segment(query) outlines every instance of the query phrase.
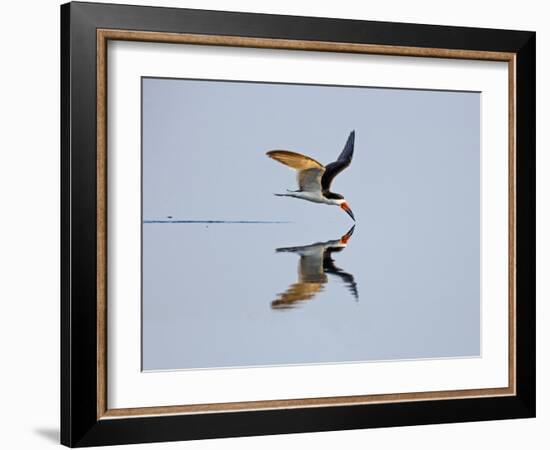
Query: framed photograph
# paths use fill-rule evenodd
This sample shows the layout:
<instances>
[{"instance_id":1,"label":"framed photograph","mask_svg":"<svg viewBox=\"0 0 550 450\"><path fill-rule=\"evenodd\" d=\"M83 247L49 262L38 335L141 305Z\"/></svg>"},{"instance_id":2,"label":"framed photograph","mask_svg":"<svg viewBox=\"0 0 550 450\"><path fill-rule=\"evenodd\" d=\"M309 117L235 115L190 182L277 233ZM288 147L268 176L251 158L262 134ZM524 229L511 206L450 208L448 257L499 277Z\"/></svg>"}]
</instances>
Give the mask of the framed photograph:
<instances>
[{"instance_id":1,"label":"framed photograph","mask_svg":"<svg viewBox=\"0 0 550 450\"><path fill-rule=\"evenodd\" d=\"M533 417L535 413L535 32L70 2L61 7L61 194L62 208L61 387L61 442L69 447Z\"/></svg>"}]
</instances>

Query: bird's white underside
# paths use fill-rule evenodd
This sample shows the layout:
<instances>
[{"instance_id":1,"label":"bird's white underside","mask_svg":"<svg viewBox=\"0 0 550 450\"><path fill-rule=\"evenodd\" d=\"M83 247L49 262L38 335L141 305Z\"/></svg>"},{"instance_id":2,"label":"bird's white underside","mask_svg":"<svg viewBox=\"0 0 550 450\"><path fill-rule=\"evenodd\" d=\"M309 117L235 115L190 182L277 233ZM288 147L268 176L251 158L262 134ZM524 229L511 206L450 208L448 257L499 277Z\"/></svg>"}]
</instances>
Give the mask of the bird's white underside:
<instances>
[{"instance_id":1,"label":"bird's white underside","mask_svg":"<svg viewBox=\"0 0 550 450\"><path fill-rule=\"evenodd\" d=\"M322 191L318 190L319 191L289 191L285 194L278 194L280 195L292 197L309 201L316 203L331 205L335 205L339 206L346 201L342 199L329 199L323 196Z\"/></svg>"}]
</instances>

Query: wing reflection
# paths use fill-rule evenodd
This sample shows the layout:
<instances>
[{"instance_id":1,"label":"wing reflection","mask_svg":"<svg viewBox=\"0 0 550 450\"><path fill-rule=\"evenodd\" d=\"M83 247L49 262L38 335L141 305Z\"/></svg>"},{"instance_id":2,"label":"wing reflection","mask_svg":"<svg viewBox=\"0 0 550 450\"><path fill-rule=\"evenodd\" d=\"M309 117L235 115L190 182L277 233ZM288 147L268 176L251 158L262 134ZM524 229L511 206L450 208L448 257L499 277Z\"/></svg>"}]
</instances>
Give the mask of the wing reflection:
<instances>
[{"instance_id":1,"label":"wing reflection","mask_svg":"<svg viewBox=\"0 0 550 450\"><path fill-rule=\"evenodd\" d=\"M298 269L298 281L290 285L286 291L278 295L277 299L270 304L273 309L288 309L296 307L299 302L313 299L323 288L328 281L327 273L340 278L355 299L358 299L358 290L353 275L344 271L335 265L331 254L342 251L347 246L354 231L355 225L350 230L339 239L307 245L294 247L278 248L275 252L289 252L299 254L300 258Z\"/></svg>"}]
</instances>

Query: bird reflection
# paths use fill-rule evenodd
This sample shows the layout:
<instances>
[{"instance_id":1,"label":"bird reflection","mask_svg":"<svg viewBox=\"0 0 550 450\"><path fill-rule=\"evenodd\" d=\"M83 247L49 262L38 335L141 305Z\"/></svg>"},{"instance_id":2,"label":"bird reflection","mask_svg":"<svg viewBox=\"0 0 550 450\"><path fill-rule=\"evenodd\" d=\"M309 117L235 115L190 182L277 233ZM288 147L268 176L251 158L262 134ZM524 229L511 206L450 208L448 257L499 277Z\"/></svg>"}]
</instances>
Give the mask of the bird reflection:
<instances>
[{"instance_id":1,"label":"bird reflection","mask_svg":"<svg viewBox=\"0 0 550 450\"><path fill-rule=\"evenodd\" d=\"M339 239L302 246L281 248L276 249L277 253L287 252L300 254L300 259L298 267L298 281L290 285L286 291L278 295L277 299L271 303L271 308L280 310L294 308L300 302L313 299L323 288L328 281L327 274L331 274L340 278L354 298L358 299L357 285L352 274L345 272L334 264L332 254L343 250L347 246L354 231L355 225Z\"/></svg>"}]
</instances>

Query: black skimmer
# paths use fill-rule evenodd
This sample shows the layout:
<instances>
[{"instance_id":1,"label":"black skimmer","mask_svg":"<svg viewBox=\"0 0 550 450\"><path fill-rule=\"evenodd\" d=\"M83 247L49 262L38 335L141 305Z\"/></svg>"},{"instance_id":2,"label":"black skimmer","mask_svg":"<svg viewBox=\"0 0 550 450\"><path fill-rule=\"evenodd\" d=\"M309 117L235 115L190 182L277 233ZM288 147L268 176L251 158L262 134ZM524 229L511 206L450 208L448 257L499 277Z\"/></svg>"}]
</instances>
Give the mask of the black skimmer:
<instances>
[{"instance_id":1,"label":"black skimmer","mask_svg":"<svg viewBox=\"0 0 550 450\"><path fill-rule=\"evenodd\" d=\"M354 215L343 195L329 191L332 182L337 175L350 165L353 156L354 148L355 131L352 131L349 136L345 145L337 160L325 166L309 156L294 152L285 150L274 150L267 152L267 156L285 165L297 170L297 178L299 189L295 191L289 191L285 194L276 194L274 195L292 197L302 199L317 203L340 206L355 221Z\"/></svg>"},{"instance_id":2,"label":"black skimmer","mask_svg":"<svg viewBox=\"0 0 550 450\"><path fill-rule=\"evenodd\" d=\"M271 303L272 309L288 309L293 307L298 302L313 299L317 293L321 291L323 287L328 281L327 273L337 276L342 280L355 299L358 299L358 290L353 275L345 272L336 266L331 255L336 252L342 251L346 247L355 227L354 225L347 233L337 240L333 240L295 247L278 248L275 252L288 252L300 254L300 259L298 269L298 281L290 285L284 293L279 294L278 298Z\"/></svg>"}]
</instances>

